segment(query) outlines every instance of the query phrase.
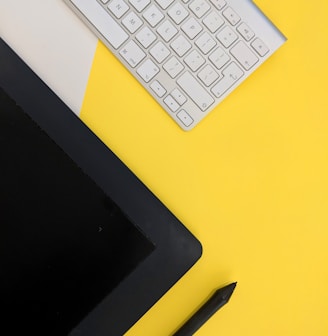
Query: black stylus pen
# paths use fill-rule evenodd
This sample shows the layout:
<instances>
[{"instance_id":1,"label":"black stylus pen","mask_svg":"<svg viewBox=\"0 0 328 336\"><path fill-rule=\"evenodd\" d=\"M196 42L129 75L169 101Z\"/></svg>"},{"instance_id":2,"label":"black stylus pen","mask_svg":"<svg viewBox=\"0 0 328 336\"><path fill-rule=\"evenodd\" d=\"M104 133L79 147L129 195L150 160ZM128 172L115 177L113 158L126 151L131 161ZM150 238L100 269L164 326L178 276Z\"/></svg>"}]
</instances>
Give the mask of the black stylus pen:
<instances>
[{"instance_id":1,"label":"black stylus pen","mask_svg":"<svg viewBox=\"0 0 328 336\"><path fill-rule=\"evenodd\" d=\"M178 331L173 334L173 336L189 336L194 334L213 314L228 302L235 288L237 283L232 283L217 290L201 308L181 327Z\"/></svg>"}]
</instances>

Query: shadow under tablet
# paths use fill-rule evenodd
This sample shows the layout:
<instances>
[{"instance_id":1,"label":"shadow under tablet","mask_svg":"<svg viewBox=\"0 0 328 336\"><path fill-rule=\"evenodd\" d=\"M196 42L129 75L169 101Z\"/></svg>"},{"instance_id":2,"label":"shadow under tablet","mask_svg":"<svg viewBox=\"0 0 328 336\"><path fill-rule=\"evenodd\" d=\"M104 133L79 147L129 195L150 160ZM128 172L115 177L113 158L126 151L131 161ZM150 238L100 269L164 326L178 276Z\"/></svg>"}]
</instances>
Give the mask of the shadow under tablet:
<instances>
[{"instance_id":1,"label":"shadow under tablet","mask_svg":"<svg viewBox=\"0 0 328 336\"><path fill-rule=\"evenodd\" d=\"M34 335L53 336L66 335L109 293L146 257L153 251L154 245L143 234L104 193L29 117L0 89L0 284L0 302L2 309L1 330L10 330L10 335L14 335L30 333Z\"/></svg>"}]
</instances>

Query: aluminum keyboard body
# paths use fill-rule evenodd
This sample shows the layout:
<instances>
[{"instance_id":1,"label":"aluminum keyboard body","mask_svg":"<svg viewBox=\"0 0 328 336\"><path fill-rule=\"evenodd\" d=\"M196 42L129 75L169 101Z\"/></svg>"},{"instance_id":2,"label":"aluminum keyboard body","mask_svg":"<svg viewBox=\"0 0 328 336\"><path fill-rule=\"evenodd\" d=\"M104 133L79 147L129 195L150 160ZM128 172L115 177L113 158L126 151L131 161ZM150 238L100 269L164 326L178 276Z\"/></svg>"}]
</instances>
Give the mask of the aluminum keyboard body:
<instances>
[{"instance_id":1,"label":"aluminum keyboard body","mask_svg":"<svg viewBox=\"0 0 328 336\"><path fill-rule=\"evenodd\" d=\"M248 0L115 0L64 0L92 30L120 61L129 69L131 73L177 123L183 130L190 130L212 110L235 88L244 80L282 45L286 39L252 1Z\"/></svg>"}]
</instances>

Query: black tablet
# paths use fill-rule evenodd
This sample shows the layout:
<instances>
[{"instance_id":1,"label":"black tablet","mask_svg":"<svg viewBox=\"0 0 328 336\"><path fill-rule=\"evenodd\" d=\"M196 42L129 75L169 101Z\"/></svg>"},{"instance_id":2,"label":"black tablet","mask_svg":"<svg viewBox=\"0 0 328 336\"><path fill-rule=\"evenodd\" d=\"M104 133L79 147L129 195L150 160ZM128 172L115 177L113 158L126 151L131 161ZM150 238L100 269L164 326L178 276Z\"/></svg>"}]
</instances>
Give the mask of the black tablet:
<instances>
[{"instance_id":1,"label":"black tablet","mask_svg":"<svg viewBox=\"0 0 328 336\"><path fill-rule=\"evenodd\" d=\"M201 254L201 244L183 225L143 184L26 65L1 39L0 45L0 292L2 313L0 319L0 333L11 335L29 334L37 336L108 336L123 335L197 260Z\"/></svg>"}]
</instances>

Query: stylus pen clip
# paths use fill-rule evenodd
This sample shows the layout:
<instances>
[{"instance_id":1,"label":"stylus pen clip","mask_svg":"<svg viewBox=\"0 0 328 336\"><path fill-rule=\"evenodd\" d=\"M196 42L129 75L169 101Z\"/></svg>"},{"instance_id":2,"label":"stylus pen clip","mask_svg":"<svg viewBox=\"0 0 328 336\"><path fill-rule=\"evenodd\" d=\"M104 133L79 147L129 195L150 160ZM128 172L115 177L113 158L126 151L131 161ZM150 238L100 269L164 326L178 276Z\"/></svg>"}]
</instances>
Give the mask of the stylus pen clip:
<instances>
[{"instance_id":1,"label":"stylus pen clip","mask_svg":"<svg viewBox=\"0 0 328 336\"><path fill-rule=\"evenodd\" d=\"M213 314L228 302L235 288L237 283L236 282L228 285L215 291L215 292L209 299L179 330L171 336L189 336L194 334Z\"/></svg>"}]
</instances>

